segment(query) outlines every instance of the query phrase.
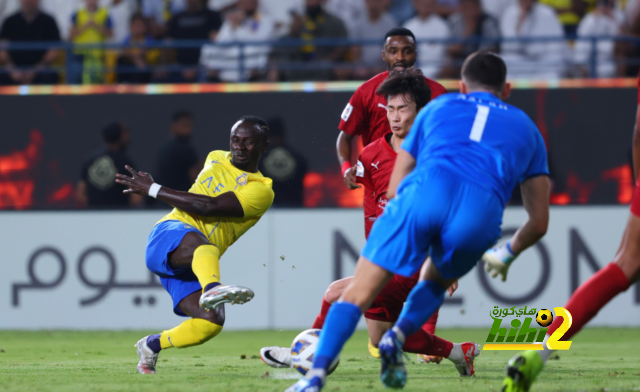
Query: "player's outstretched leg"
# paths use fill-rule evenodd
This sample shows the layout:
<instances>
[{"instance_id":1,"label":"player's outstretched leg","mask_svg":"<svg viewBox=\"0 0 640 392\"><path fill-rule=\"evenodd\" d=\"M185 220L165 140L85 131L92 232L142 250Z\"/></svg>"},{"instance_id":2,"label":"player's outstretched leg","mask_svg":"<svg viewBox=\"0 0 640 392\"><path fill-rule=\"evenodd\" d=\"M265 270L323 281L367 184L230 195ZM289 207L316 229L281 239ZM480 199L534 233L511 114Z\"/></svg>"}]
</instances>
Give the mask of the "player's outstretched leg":
<instances>
[{"instance_id":1,"label":"player's outstretched leg","mask_svg":"<svg viewBox=\"0 0 640 392\"><path fill-rule=\"evenodd\" d=\"M255 295L253 291L245 287L230 285L222 285L220 282L220 270L219 266L220 252L216 246L211 244L205 244L197 247L193 253L191 267L203 289L199 302L200 307L206 310L212 310L224 303L239 304L243 304L250 301Z\"/></svg>"},{"instance_id":2,"label":"player's outstretched leg","mask_svg":"<svg viewBox=\"0 0 640 392\"><path fill-rule=\"evenodd\" d=\"M176 327L158 334L147 336L138 341L135 346L140 360L137 367L138 372L143 374L156 373L156 364L159 352L162 350L174 347L181 348L194 346L202 344L216 336L222 331L225 320L225 313L224 306L220 306L209 312L199 307L198 301L201 293L198 291L189 295L180 301L178 307L184 314L192 318L185 321Z\"/></svg>"}]
</instances>

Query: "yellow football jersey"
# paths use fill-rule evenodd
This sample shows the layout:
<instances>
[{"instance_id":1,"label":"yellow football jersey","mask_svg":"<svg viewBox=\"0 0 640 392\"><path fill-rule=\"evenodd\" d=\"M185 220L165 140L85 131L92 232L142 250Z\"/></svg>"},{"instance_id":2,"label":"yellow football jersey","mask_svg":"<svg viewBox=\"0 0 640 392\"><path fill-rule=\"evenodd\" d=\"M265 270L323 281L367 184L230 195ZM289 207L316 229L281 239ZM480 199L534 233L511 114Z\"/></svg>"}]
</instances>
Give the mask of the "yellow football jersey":
<instances>
[{"instance_id":1,"label":"yellow football jersey","mask_svg":"<svg viewBox=\"0 0 640 392\"><path fill-rule=\"evenodd\" d=\"M231 162L231 153L227 151L214 151L208 154L204 167L189 192L216 197L226 192L234 192L243 207L244 213L244 218L214 217L205 217L193 215L176 208L157 223L170 220L178 220L196 228L218 247L222 255L228 247L253 226L254 226L272 204L274 197L271 179L263 176L260 172L254 173L245 172L235 167Z\"/></svg>"}]
</instances>

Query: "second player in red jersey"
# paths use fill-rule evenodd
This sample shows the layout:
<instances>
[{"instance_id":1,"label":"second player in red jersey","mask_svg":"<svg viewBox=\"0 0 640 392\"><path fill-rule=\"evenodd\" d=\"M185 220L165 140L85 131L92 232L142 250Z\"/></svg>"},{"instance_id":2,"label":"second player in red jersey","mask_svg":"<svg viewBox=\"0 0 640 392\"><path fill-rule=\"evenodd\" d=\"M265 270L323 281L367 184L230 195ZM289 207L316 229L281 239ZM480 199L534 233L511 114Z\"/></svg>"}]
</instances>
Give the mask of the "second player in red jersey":
<instances>
[{"instance_id":1,"label":"second player in red jersey","mask_svg":"<svg viewBox=\"0 0 640 392\"><path fill-rule=\"evenodd\" d=\"M396 152L407 134L419 110L430 101L430 91L421 73L413 69L393 75L382 84L379 91L385 98L389 97L387 109L391 132L385 137L368 145L363 151L360 157L360 167L358 179L365 185L367 194L365 212L370 217L375 217L381 213L386 199L384 195L394 165ZM375 299L365 316L370 337L369 350L373 356L378 357L377 345L383 335L398 318L409 293L418 281L417 275L409 278L395 275ZM418 332L408 337L403 348L406 352L419 353L419 359L438 362L443 357L450 359L455 365L461 376L473 375L473 356L464 355L461 344L455 344L434 335L436 315ZM330 285L323 298L321 311L313 324L313 328L322 328L331 304L336 301L351 282L354 277L348 277L334 282ZM291 362L290 347L266 347L261 350L261 357L265 363L273 367L288 367ZM366 220L367 235L371 225L371 220ZM452 287L450 293L456 288Z\"/></svg>"},{"instance_id":2,"label":"second player in red jersey","mask_svg":"<svg viewBox=\"0 0 640 392\"><path fill-rule=\"evenodd\" d=\"M379 139L391 130L387 117L386 107L387 103L386 97L376 94L377 88L395 72L401 72L414 66L417 58L415 35L409 30L404 28L396 28L391 30L386 34L382 54L383 61L387 64L388 70L375 76L360 86L354 93L342 114L339 126L340 132L337 141L337 153L339 162L342 168L345 184L350 190L361 187L356 183L355 174L351 168L352 141L355 136L361 136L364 148ZM433 99L445 93L446 89L438 83L423 76L426 83L430 90L430 98Z\"/></svg>"}]
</instances>

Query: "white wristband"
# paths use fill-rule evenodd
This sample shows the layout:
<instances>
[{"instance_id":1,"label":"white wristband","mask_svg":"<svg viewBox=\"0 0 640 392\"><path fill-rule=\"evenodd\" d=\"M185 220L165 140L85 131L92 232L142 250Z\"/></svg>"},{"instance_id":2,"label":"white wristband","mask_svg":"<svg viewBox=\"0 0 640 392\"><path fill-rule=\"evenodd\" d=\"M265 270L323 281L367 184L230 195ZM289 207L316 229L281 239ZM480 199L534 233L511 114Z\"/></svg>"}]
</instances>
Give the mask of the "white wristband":
<instances>
[{"instance_id":1,"label":"white wristband","mask_svg":"<svg viewBox=\"0 0 640 392\"><path fill-rule=\"evenodd\" d=\"M507 242L495 250L495 254L497 258L505 263L509 263L513 261L517 256L510 249L510 244L511 243Z\"/></svg>"},{"instance_id":2,"label":"white wristband","mask_svg":"<svg viewBox=\"0 0 640 392\"><path fill-rule=\"evenodd\" d=\"M156 199L158 194L161 187L162 186L156 183L153 183L150 187L148 193L148 195Z\"/></svg>"}]
</instances>

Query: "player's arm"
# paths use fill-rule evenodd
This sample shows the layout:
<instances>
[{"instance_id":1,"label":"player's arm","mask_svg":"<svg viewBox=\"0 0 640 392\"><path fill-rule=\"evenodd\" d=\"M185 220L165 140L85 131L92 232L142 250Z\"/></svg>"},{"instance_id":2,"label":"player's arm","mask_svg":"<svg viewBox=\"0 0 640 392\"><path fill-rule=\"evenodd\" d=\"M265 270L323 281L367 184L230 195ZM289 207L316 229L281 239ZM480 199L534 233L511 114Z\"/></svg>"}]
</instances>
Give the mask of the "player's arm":
<instances>
[{"instance_id":1,"label":"player's arm","mask_svg":"<svg viewBox=\"0 0 640 392\"><path fill-rule=\"evenodd\" d=\"M638 180L638 176L640 172L640 131L638 123L638 116L640 116L640 106L639 104L636 115L636 119L634 127L633 138L633 168L634 184Z\"/></svg>"},{"instance_id":2,"label":"player's arm","mask_svg":"<svg viewBox=\"0 0 640 392\"><path fill-rule=\"evenodd\" d=\"M408 152L403 149L401 149L397 156L393 171L390 180L387 192L387 199L390 200L396 195L397 189L400 183L408 174L412 172L416 165L416 159Z\"/></svg>"},{"instance_id":3,"label":"player's arm","mask_svg":"<svg viewBox=\"0 0 640 392\"><path fill-rule=\"evenodd\" d=\"M200 216L239 217L244 217L244 210L238 198L234 192L227 192L215 197L174 190L165 187L161 187L157 193L156 198L170 205L188 213ZM116 174L116 182L127 187L123 192L127 194L150 195L150 191L154 181L150 174L142 172L138 172L126 165L126 169L131 173L132 177L120 174Z\"/></svg>"},{"instance_id":4,"label":"player's arm","mask_svg":"<svg viewBox=\"0 0 640 392\"><path fill-rule=\"evenodd\" d=\"M521 190L524 207L528 215L528 219L517 231L510 241L496 248L491 249L484 254L482 259L485 263L485 270L495 277L500 273L502 281L506 280L508 269L511 264L521 252L533 245L545 235L547 231L549 219L549 207L550 185L549 178L545 175L533 177L528 179L521 184Z\"/></svg>"},{"instance_id":5,"label":"player's arm","mask_svg":"<svg viewBox=\"0 0 640 392\"><path fill-rule=\"evenodd\" d=\"M357 184L354 172L351 167L351 160L353 136L343 131L340 131L336 145L338 160L343 171L343 180L346 186L350 189L362 188Z\"/></svg>"}]
</instances>

